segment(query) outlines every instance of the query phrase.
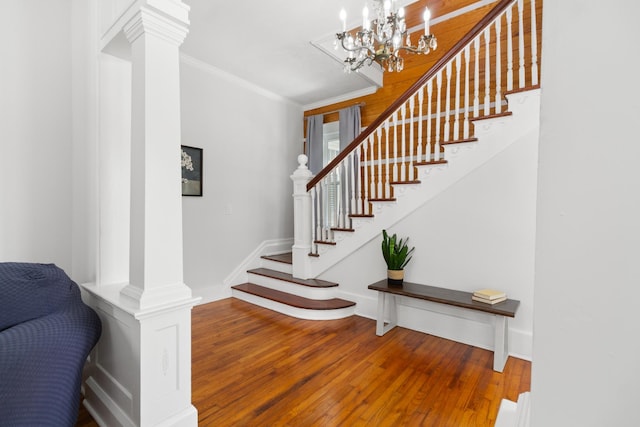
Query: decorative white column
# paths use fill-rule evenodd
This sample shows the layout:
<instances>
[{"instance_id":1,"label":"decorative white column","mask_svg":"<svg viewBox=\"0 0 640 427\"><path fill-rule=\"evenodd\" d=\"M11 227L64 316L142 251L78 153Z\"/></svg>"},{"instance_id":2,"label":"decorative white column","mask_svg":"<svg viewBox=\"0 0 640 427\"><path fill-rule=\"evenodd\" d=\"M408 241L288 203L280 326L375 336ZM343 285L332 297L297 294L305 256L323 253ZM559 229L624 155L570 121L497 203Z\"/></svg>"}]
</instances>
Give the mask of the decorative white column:
<instances>
[{"instance_id":1,"label":"decorative white column","mask_svg":"<svg viewBox=\"0 0 640 427\"><path fill-rule=\"evenodd\" d=\"M133 299L141 309L176 299L191 297L190 289L183 283L182 246L182 215L180 153L180 107L179 48L187 33L187 23L169 19L152 7L142 6L139 11L124 27L124 32L131 45L132 73L132 130L131 153L130 282L121 293Z\"/></svg>"},{"instance_id":2,"label":"decorative white column","mask_svg":"<svg viewBox=\"0 0 640 427\"><path fill-rule=\"evenodd\" d=\"M183 282L182 202L181 197L179 48L188 32L188 6L178 0L139 0L112 26L122 30L112 37L117 42L125 37L129 41L132 67L131 130L131 183L129 281L124 284L97 283L83 286L88 293L87 302L99 313L103 326L103 334L87 364L84 405L101 426L197 426L197 410L191 403L191 309L198 301Z\"/></svg>"},{"instance_id":3,"label":"decorative white column","mask_svg":"<svg viewBox=\"0 0 640 427\"><path fill-rule=\"evenodd\" d=\"M292 248L292 273L294 277L302 279L307 279L311 278L311 261L309 255L311 251L312 240L311 205L311 197L306 187L313 175L307 166L307 156L303 154L298 156L299 166L290 177L293 181L294 217L294 244Z\"/></svg>"}]
</instances>

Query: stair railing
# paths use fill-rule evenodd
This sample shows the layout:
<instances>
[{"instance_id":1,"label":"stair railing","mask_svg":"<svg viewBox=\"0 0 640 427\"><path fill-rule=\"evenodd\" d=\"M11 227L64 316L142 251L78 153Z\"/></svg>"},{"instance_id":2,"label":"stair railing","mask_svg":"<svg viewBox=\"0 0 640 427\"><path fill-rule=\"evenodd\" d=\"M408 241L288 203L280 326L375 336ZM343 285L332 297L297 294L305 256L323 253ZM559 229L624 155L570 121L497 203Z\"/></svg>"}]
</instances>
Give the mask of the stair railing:
<instances>
[{"instance_id":1,"label":"stair railing","mask_svg":"<svg viewBox=\"0 0 640 427\"><path fill-rule=\"evenodd\" d=\"M308 174L307 193L307 219L297 219L300 226L311 228L305 232L304 248L309 247L312 255L319 253L318 245L335 245L334 231L350 231L352 218L373 216L371 202L394 201L393 185L418 183L417 166L444 163L442 145L471 140L470 122L475 118L502 113L505 92L514 90L515 78L519 89L538 85L537 25L535 0L502 0L403 94L377 118L348 146L314 177ZM334 197L333 205L338 206L337 217L332 220L329 208L330 197Z\"/></svg>"}]
</instances>

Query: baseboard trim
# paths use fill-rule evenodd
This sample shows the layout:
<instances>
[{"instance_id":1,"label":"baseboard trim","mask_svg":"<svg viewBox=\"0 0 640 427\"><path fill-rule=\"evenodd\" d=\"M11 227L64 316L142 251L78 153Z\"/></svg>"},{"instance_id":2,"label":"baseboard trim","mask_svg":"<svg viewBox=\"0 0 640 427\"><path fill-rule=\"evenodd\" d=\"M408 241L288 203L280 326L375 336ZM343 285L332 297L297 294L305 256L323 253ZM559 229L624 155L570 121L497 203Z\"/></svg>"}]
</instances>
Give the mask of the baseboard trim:
<instances>
[{"instance_id":1,"label":"baseboard trim","mask_svg":"<svg viewBox=\"0 0 640 427\"><path fill-rule=\"evenodd\" d=\"M265 240L240 263L223 281L223 287L230 290L230 286L246 282L248 278L247 270L259 267L260 263L260 258L262 255L283 253L291 250L293 243L293 238L281 239Z\"/></svg>"}]
</instances>

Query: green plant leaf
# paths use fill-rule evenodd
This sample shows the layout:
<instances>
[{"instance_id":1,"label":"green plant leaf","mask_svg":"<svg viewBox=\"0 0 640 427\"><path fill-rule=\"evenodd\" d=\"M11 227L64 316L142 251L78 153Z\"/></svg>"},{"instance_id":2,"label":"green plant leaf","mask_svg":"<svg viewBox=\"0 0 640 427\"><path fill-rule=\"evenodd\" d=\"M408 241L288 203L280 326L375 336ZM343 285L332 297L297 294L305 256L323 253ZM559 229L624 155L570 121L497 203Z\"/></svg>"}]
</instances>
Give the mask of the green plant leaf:
<instances>
[{"instance_id":1,"label":"green plant leaf","mask_svg":"<svg viewBox=\"0 0 640 427\"><path fill-rule=\"evenodd\" d=\"M408 245L409 237L398 239L396 234L389 236L385 229L383 230L383 239L381 247L386 264L388 269L393 270L400 270L404 268L411 259L411 256L415 248L409 249Z\"/></svg>"}]
</instances>

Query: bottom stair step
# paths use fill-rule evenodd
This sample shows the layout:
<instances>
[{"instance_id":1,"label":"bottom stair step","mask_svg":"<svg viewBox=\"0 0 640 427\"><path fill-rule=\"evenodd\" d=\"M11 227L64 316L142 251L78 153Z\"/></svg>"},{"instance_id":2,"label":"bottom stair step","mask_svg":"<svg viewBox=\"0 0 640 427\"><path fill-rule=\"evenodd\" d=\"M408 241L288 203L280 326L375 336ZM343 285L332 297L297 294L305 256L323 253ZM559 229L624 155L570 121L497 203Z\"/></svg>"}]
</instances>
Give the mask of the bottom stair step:
<instances>
[{"instance_id":1,"label":"bottom stair step","mask_svg":"<svg viewBox=\"0 0 640 427\"><path fill-rule=\"evenodd\" d=\"M232 286L233 289L251 294L283 304L303 309L312 310L336 310L355 306L354 302L336 298L324 300L318 300L306 298L251 283L245 283L238 285Z\"/></svg>"}]
</instances>

